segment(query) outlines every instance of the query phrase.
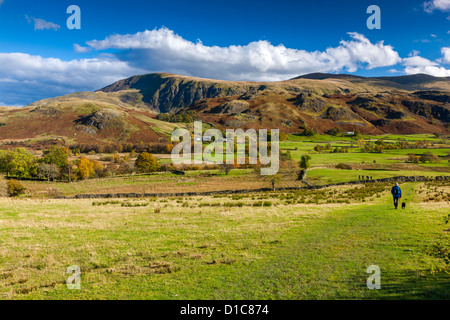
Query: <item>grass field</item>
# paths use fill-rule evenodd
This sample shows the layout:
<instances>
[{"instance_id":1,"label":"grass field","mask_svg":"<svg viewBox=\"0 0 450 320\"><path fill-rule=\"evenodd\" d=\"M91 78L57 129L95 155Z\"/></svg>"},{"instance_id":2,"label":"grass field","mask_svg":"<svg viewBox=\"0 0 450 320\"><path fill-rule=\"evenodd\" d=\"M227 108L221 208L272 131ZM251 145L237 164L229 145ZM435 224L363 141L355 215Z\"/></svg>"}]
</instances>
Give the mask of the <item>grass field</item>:
<instances>
[{"instance_id":1,"label":"grass field","mask_svg":"<svg viewBox=\"0 0 450 320\"><path fill-rule=\"evenodd\" d=\"M333 188L324 191L318 203L308 204L311 194L282 193L247 194L238 198L230 196L159 199L137 199L133 201L43 200L1 200L0 215L0 297L4 299L363 299L449 299L450 275L444 271L434 272L446 266L442 261L427 254L428 249L436 240L450 245L448 225L444 225L443 218L448 212L449 197L436 202L425 202L427 190L450 195L450 187L440 184L409 183L401 185L408 205L406 210L394 210L388 190L391 186L383 185L363 193L364 202L352 200L350 204L326 203L344 190ZM67 290L65 268L74 264L81 268L81 290ZM381 290L370 290L366 287L367 269L372 264L381 268ZM259 201L271 201L271 206L252 206ZM246 209L225 204L242 202ZM361 187L348 187L348 194L353 194ZM305 197L306 203L295 201ZM131 206L140 203L147 206Z\"/></svg>"},{"instance_id":2,"label":"grass field","mask_svg":"<svg viewBox=\"0 0 450 320\"><path fill-rule=\"evenodd\" d=\"M429 253L436 241L446 248L450 247L450 225L443 222L450 209L450 185L446 182L421 182L401 184L407 208L394 210L390 193L391 184L375 183L290 191L256 192L210 196L80 200L54 198L62 196L72 197L78 194L133 193L177 193L270 188L270 177L261 177L254 169L234 169L227 175L218 170L194 170L180 176L169 173L137 174L79 181L74 183L21 181L26 188L25 194L18 198L7 198L0 193L0 299L425 299L450 299L450 270L444 260ZM450 146L430 135L404 136L406 140L434 140L433 149L386 150L382 153L362 153L352 137L315 136L311 137L294 136L280 144L282 152L289 150L293 159L298 161L303 154L311 155L311 167L307 173L306 181L314 186L359 180L359 176L368 176L374 179L404 176L450 176L448 157ZM69 290L66 285L68 266L79 266L81 270L81 290ZM379 266L381 273L381 290L368 290L366 283L368 266ZM296 172L282 171L276 187L306 187L305 183L298 181ZM418 155L431 150L441 162L412 164L405 161L409 152ZM348 153L318 153L312 150L319 143L338 147L355 145ZM352 170L336 169L338 163L351 164ZM166 154L157 157L161 163L171 161ZM403 136L391 136L383 138L395 141ZM4 189L5 181L0 180L0 192ZM103 155L89 155L95 160Z\"/></svg>"}]
</instances>

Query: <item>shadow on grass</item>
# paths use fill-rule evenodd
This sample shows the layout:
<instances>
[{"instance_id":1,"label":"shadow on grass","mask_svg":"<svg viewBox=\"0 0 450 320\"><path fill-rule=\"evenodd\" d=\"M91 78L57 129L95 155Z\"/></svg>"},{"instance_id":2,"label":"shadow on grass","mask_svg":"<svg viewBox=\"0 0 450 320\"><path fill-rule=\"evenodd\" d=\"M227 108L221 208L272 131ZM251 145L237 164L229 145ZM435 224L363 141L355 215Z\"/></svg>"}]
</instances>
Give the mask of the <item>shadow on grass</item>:
<instances>
[{"instance_id":1,"label":"shadow on grass","mask_svg":"<svg viewBox=\"0 0 450 320\"><path fill-rule=\"evenodd\" d=\"M401 300L405 299L410 300L446 300L450 298L450 275L442 271L433 273L429 270L423 270L419 271L387 272L381 274L381 290L369 290L366 284L366 278L358 277L351 280L359 283L359 289L366 289L367 291L363 299L384 299ZM351 299L360 299L362 296L355 296L347 298Z\"/></svg>"}]
</instances>

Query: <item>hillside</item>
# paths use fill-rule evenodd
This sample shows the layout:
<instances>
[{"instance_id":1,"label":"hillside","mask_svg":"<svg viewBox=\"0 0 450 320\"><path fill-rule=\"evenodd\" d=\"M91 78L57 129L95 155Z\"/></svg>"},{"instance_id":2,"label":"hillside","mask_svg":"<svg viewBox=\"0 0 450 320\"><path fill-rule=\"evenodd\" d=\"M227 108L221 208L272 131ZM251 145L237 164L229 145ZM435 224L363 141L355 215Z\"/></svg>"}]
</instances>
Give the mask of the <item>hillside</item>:
<instances>
[{"instance_id":1,"label":"hillside","mask_svg":"<svg viewBox=\"0 0 450 320\"><path fill-rule=\"evenodd\" d=\"M150 109L159 112L181 112L185 110L194 110L199 118L223 128L230 127L278 127L287 132L298 132L300 126L306 125L320 132L324 132L335 127L350 131L358 130L370 134L393 133L416 133L445 132L450 119L449 112L449 104L450 78L438 78L426 75L417 75L393 77L368 78L350 75L338 75L317 73L279 82L237 82L195 78L168 74L152 74L133 77L119 81L101 90L110 93L133 89L142 94L142 103Z\"/></svg>"},{"instance_id":2,"label":"hillside","mask_svg":"<svg viewBox=\"0 0 450 320\"><path fill-rule=\"evenodd\" d=\"M285 133L301 133L303 125L322 133L337 127L342 131L358 131L368 134L396 133L401 134L424 133L447 133L450 120L450 78L437 78L425 75L393 77L367 78L352 75L312 74L281 82L239 82L205 79L159 73L132 77L119 81L96 92L84 92L38 101L23 108L0 107L0 141L61 139L68 143L149 142L166 140L175 127L181 127L185 125L155 120L158 113L180 113L193 110L196 117L221 129L230 128L278 128Z\"/></svg>"},{"instance_id":3,"label":"hillside","mask_svg":"<svg viewBox=\"0 0 450 320\"><path fill-rule=\"evenodd\" d=\"M0 141L14 142L26 140L43 141L53 139L61 139L67 143L84 143L129 142L133 143L157 141L166 138L173 130L176 125L155 120L155 113L144 107L141 101L141 95L135 90L129 90L125 92L114 93L92 92L81 92L60 97L42 100L31 104L23 108L7 107L0 108Z\"/></svg>"}]
</instances>

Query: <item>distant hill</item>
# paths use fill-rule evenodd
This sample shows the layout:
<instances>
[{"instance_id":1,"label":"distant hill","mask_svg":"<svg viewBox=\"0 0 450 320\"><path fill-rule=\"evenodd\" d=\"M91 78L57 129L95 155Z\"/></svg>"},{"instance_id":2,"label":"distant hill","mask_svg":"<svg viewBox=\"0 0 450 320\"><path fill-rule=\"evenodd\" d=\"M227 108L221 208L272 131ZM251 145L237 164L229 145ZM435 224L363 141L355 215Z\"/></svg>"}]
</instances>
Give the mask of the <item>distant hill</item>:
<instances>
[{"instance_id":1,"label":"distant hill","mask_svg":"<svg viewBox=\"0 0 450 320\"><path fill-rule=\"evenodd\" d=\"M24 108L0 107L0 141L60 138L69 143L79 142L92 143L112 141L125 142L146 142L166 140L174 128L186 125L155 120L159 112L173 114L194 111L196 117L218 128L278 128L285 133L300 133L305 126L322 133L337 127L342 131L358 131L369 134L396 133L400 134L423 133L448 133L450 118L450 78L438 78L426 75L368 78L353 75L316 73L302 76L290 80L275 82L246 82L205 79L162 73L158 73L131 77L118 81L96 92L84 92L35 102Z\"/></svg>"},{"instance_id":2,"label":"distant hill","mask_svg":"<svg viewBox=\"0 0 450 320\"><path fill-rule=\"evenodd\" d=\"M394 88L406 90L420 90L425 89L450 90L450 77L436 77L425 74L418 74L402 76L384 77L364 77L346 74L313 73L293 78L296 79L312 79L316 80L335 79L340 79L352 82L365 82L389 88Z\"/></svg>"},{"instance_id":3,"label":"distant hill","mask_svg":"<svg viewBox=\"0 0 450 320\"><path fill-rule=\"evenodd\" d=\"M67 144L78 143L91 144L113 142L128 142L137 143L141 141L150 142L161 140L167 141L167 137L177 125L156 120L154 112L146 108L142 103L142 95L136 90L129 90L115 93L91 92L84 92L38 101L23 108L11 107L0 107L0 141L7 142L16 142L33 139L38 141L42 140L61 139Z\"/></svg>"}]
</instances>

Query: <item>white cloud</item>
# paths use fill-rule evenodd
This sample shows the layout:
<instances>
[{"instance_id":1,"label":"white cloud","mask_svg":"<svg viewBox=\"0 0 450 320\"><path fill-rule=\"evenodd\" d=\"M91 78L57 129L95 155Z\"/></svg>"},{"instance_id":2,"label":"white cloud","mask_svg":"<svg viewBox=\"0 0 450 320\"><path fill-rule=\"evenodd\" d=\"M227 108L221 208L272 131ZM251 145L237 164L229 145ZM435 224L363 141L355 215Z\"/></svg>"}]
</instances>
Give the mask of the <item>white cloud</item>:
<instances>
[{"instance_id":1,"label":"white cloud","mask_svg":"<svg viewBox=\"0 0 450 320\"><path fill-rule=\"evenodd\" d=\"M408 74L425 73L437 76L450 76L450 70L445 69L442 64L450 62L450 48L442 48L442 59L432 61L421 57L419 51L413 50L406 59L401 59L398 54L392 47L381 42L373 43L363 35L356 33L349 33L349 38L340 42L337 46L321 51L310 51L287 48L282 45L275 46L267 41L255 41L243 46L206 46L201 41L193 42L184 39L169 29L162 28L129 35L114 35L102 40L89 41L85 47L74 43L74 50L79 53L84 53L94 49L107 52L100 52L96 58L65 61L57 58L49 58L21 53L0 53L0 90L2 101L14 105L26 105L36 100L79 91L95 90L119 80L133 75L154 72L169 72L186 75L227 80L256 80L265 81L284 80L303 74L313 72L354 72L361 68L371 69L380 67L403 66L391 68L388 73L402 72ZM116 49L116 53L111 53L110 49Z\"/></svg>"},{"instance_id":2,"label":"white cloud","mask_svg":"<svg viewBox=\"0 0 450 320\"><path fill-rule=\"evenodd\" d=\"M27 15L25 15L26 20L27 18L28 23L30 23L34 22L34 30L53 30L58 31L56 30L60 29L60 26L54 23L43 20L43 19L30 17Z\"/></svg>"},{"instance_id":3,"label":"white cloud","mask_svg":"<svg viewBox=\"0 0 450 320\"><path fill-rule=\"evenodd\" d=\"M123 50L116 55L120 59L147 70L171 72L197 76L230 80L281 80L311 72L336 72L344 70L354 72L361 67L369 69L394 65L401 61L399 55L392 47L381 42L373 44L363 35L356 33L349 33L351 39L341 41L338 47L331 47L323 51L310 52L303 50L287 48L283 45L274 46L269 41L256 41L244 46L231 46L227 47L205 46L200 40L195 43L184 39L167 28L161 28L129 35L113 35L103 40L94 40L86 42L89 46L97 50L116 49Z\"/></svg>"},{"instance_id":4,"label":"white cloud","mask_svg":"<svg viewBox=\"0 0 450 320\"><path fill-rule=\"evenodd\" d=\"M103 57L95 59L85 59L66 61L55 58L49 58L21 53L0 53L0 91L2 96L2 100L12 105L25 105L37 100L80 91L95 90L112 83L122 78L125 78L134 74L142 73L142 70L131 68L127 63L116 60Z\"/></svg>"},{"instance_id":5,"label":"white cloud","mask_svg":"<svg viewBox=\"0 0 450 320\"><path fill-rule=\"evenodd\" d=\"M416 55L408 58L404 58L402 62L404 66L416 66L420 67L431 66L435 66L439 64L437 63L422 57Z\"/></svg>"},{"instance_id":6,"label":"white cloud","mask_svg":"<svg viewBox=\"0 0 450 320\"><path fill-rule=\"evenodd\" d=\"M417 67L411 66L409 66L405 68L405 73L409 75L414 74L426 74L431 75L437 77L450 77L450 70L443 67L433 66L415 66Z\"/></svg>"},{"instance_id":7,"label":"white cloud","mask_svg":"<svg viewBox=\"0 0 450 320\"><path fill-rule=\"evenodd\" d=\"M4 2L4 0L0 0L0 7Z\"/></svg>"},{"instance_id":8,"label":"white cloud","mask_svg":"<svg viewBox=\"0 0 450 320\"><path fill-rule=\"evenodd\" d=\"M75 52L80 53L86 53L91 51L91 48L87 47L84 47L77 44L73 44Z\"/></svg>"},{"instance_id":9,"label":"white cloud","mask_svg":"<svg viewBox=\"0 0 450 320\"><path fill-rule=\"evenodd\" d=\"M441 49L441 52L443 56L442 61L442 62L446 64L450 64L450 47L445 47Z\"/></svg>"},{"instance_id":10,"label":"white cloud","mask_svg":"<svg viewBox=\"0 0 450 320\"><path fill-rule=\"evenodd\" d=\"M405 67L404 73L409 74L417 74L421 73L430 75L438 77L450 77L450 70L447 69L439 65L439 63L427 59L419 56L413 56L408 58L404 58L402 62Z\"/></svg>"},{"instance_id":11,"label":"white cloud","mask_svg":"<svg viewBox=\"0 0 450 320\"><path fill-rule=\"evenodd\" d=\"M425 11L430 13L434 11L435 10L446 11L450 11L450 0L433 0L424 3L424 9Z\"/></svg>"}]
</instances>

